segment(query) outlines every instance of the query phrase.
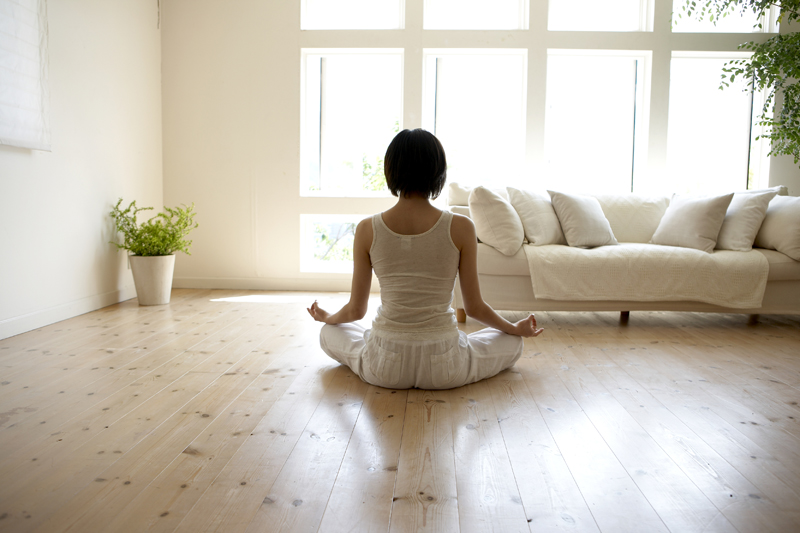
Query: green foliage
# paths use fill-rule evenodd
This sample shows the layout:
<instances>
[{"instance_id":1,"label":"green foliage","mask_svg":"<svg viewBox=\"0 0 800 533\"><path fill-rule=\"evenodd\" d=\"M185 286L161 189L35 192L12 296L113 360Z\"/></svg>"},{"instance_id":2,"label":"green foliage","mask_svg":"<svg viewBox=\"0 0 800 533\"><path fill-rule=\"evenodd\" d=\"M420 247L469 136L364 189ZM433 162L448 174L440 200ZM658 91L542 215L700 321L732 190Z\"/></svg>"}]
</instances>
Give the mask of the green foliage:
<instances>
[{"instance_id":1,"label":"green foliage","mask_svg":"<svg viewBox=\"0 0 800 533\"><path fill-rule=\"evenodd\" d=\"M384 170L384 158L379 156L375 158L375 164L368 162L366 153L362 157L362 172L363 180L362 185L364 190L371 191L386 191L387 187ZM396 119L391 130L396 134L400 131L399 119Z\"/></svg>"},{"instance_id":2,"label":"green foliage","mask_svg":"<svg viewBox=\"0 0 800 533\"><path fill-rule=\"evenodd\" d=\"M762 43L750 41L738 47L753 53L749 59L733 60L728 62L723 69L722 79L720 88L727 87L738 78L743 78L749 87L765 92L766 98L757 123L764 128L764 133L757 138L766 138L770 140L770 155L792 155L796 165L800 160L800 75L800 31L791 34L777 35ZM772 0L686 0L679 17L683 14L702 20L706 18L714 22L733 13L753 12L761 19L773 5L779 9L778 21L787 23L800 20L800 0L783 0L779 2ZM776 95L783 93L782 108L776 116L772 114ZM756 27L762 27L760 21Z\"/></svg>"},{"instance_id":3,"label":"green foliage","mask_svg":"<svg viewBox=\"0 0 800 533\"><path fill-rule=\"evenodd\" d=\"M356 223L344 223L327 225L323 224L315 224L316 247L314 258L325 261L353 261L353 240L355 233Z\"/></svg>"},{"instance_id":4,"label":"green foliage","mask_svg":"<svg viewBox=\"0 0 800 533\"><path fill-rule=\"evenodd\" d=\"M366 153L362 158L362 172L363 180L362 184L364 190L373 191L383 191L387 190L387 186L384 171L384 157L376 157L376 162L373 164L368 163Z\"/></svg>"},{"instance_id":5,"label":"green foliage","mask_svg":"<svg viewBox=\"0 0 800 533\"><path fill-rule=\"evenodd\" d=\"M138 208L134 200L126 209L119 209L122 202L121 197L110 213L115 222L116 231L123 234L123 243L110 242L119 248L129 250L133 255L142 256L158 256L169 255L179 250L190 255L189 251L192 241L185 239L189 232L199 226L194 221L194 205L172 208L164 207L164 211L147 221L140 224L137 223L137 214L142 211L152 210L152 207Z\"/></svg>"}]
</instances>

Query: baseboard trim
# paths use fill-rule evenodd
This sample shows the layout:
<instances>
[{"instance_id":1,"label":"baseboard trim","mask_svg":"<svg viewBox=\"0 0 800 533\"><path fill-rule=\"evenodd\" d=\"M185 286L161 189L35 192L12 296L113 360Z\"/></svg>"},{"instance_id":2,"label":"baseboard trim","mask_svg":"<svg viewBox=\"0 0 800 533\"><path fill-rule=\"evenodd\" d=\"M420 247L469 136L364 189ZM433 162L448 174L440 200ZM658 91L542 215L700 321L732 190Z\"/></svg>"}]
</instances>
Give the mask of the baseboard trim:
<instances>
[{"instance_id":1,"label":"baseboard trim","mask_svg":"<svg viewBox=\"0 0 800 533\"><path fill-rule=\"evenodd\" d=\"M320 279L298 278L224 278L176 277L173 281L173 288L192 289L218 289L241 290L291 291L349 292L351 288L351 279L336 279L324 278ZM373 278L372 292L379 292L379 286L377 280Z\"/></svg>"},{"instance_id":2,"label":"baseboard trim","mask_svg":"<svg viewBox=\"0 0 800 533\"><path fill-rule=\"evenodd\" d=\"M25 314L0 321L0 340L24 333L64 320L71 318L136 297L136 292L133 285L120 290L112 291Z\"/></svg>"}]
</instances>

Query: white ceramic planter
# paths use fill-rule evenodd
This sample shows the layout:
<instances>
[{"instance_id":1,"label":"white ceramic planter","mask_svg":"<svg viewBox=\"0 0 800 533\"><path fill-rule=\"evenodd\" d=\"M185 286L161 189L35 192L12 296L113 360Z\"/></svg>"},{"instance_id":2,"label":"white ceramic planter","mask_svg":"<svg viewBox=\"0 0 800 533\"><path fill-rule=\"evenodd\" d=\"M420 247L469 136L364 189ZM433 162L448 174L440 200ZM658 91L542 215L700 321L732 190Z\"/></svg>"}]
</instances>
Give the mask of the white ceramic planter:
<instances>
[{"instance_id":1,"label":"white ceramic planter","mask_svg":"<svg viewBox=\"0 0 800 533\"><path fill-rule=\"evenodd\" d=\"M175 260L175 254L164 256L139 256L131 255L129 258L138 299L140 305L158 305L169 304Z\"/></svg>"}]
</instances>

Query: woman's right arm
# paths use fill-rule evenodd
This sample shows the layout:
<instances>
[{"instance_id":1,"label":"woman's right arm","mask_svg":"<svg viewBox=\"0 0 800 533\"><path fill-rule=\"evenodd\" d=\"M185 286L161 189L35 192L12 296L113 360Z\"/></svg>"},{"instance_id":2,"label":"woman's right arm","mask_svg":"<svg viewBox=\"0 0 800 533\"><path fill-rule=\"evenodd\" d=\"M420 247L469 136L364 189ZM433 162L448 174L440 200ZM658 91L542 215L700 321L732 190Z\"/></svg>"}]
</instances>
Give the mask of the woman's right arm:
<instances>
[{"instance_id":1,"label":"woman's right arm","mask_svg":"<svg viewBox=\"0 0 800 533\"><path fill-rule=\"evenodd\" d=\"M483 299L481 295L477 267L477 238L473 221L467 217L454 214L451 229L451 235L456 246L460 251L459 276L464 309L467 315L484 324L509 334L527 337L538 336L544 330L536 327L536 321L533 313L528 317L513 324L496 313Z\"/></svg>"}]
</instances>

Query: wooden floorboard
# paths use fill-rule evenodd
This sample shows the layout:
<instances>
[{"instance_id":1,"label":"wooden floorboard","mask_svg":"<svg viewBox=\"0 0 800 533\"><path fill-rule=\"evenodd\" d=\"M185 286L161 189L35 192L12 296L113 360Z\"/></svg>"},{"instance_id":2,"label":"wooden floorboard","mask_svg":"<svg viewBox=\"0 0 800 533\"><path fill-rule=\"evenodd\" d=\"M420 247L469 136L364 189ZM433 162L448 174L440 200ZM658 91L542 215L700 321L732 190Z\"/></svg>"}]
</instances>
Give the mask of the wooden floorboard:
<instances>
[{"instance_id":1,"label":"wooden floorboard","mask_svg":"<svg viewBox=\"0 0 800 533\"><path fill-rule=\"evenodd\" d=\"M633 312L625 323L614 313L539 313L543 336L526 340L524 355L514 367L488 380L450 391L392 390L371 386L323 354L318 341L319 327L304 310L314 298L331 308L343 303L347 295L176 289L168 306L141 307L132 300L0 341L0 532L405 531L655 532L660 531L775 532L800 531L800 317L650 312ZM468 333L481 328L472 320L461 326Z\"/></svg>"}]
</instances>

